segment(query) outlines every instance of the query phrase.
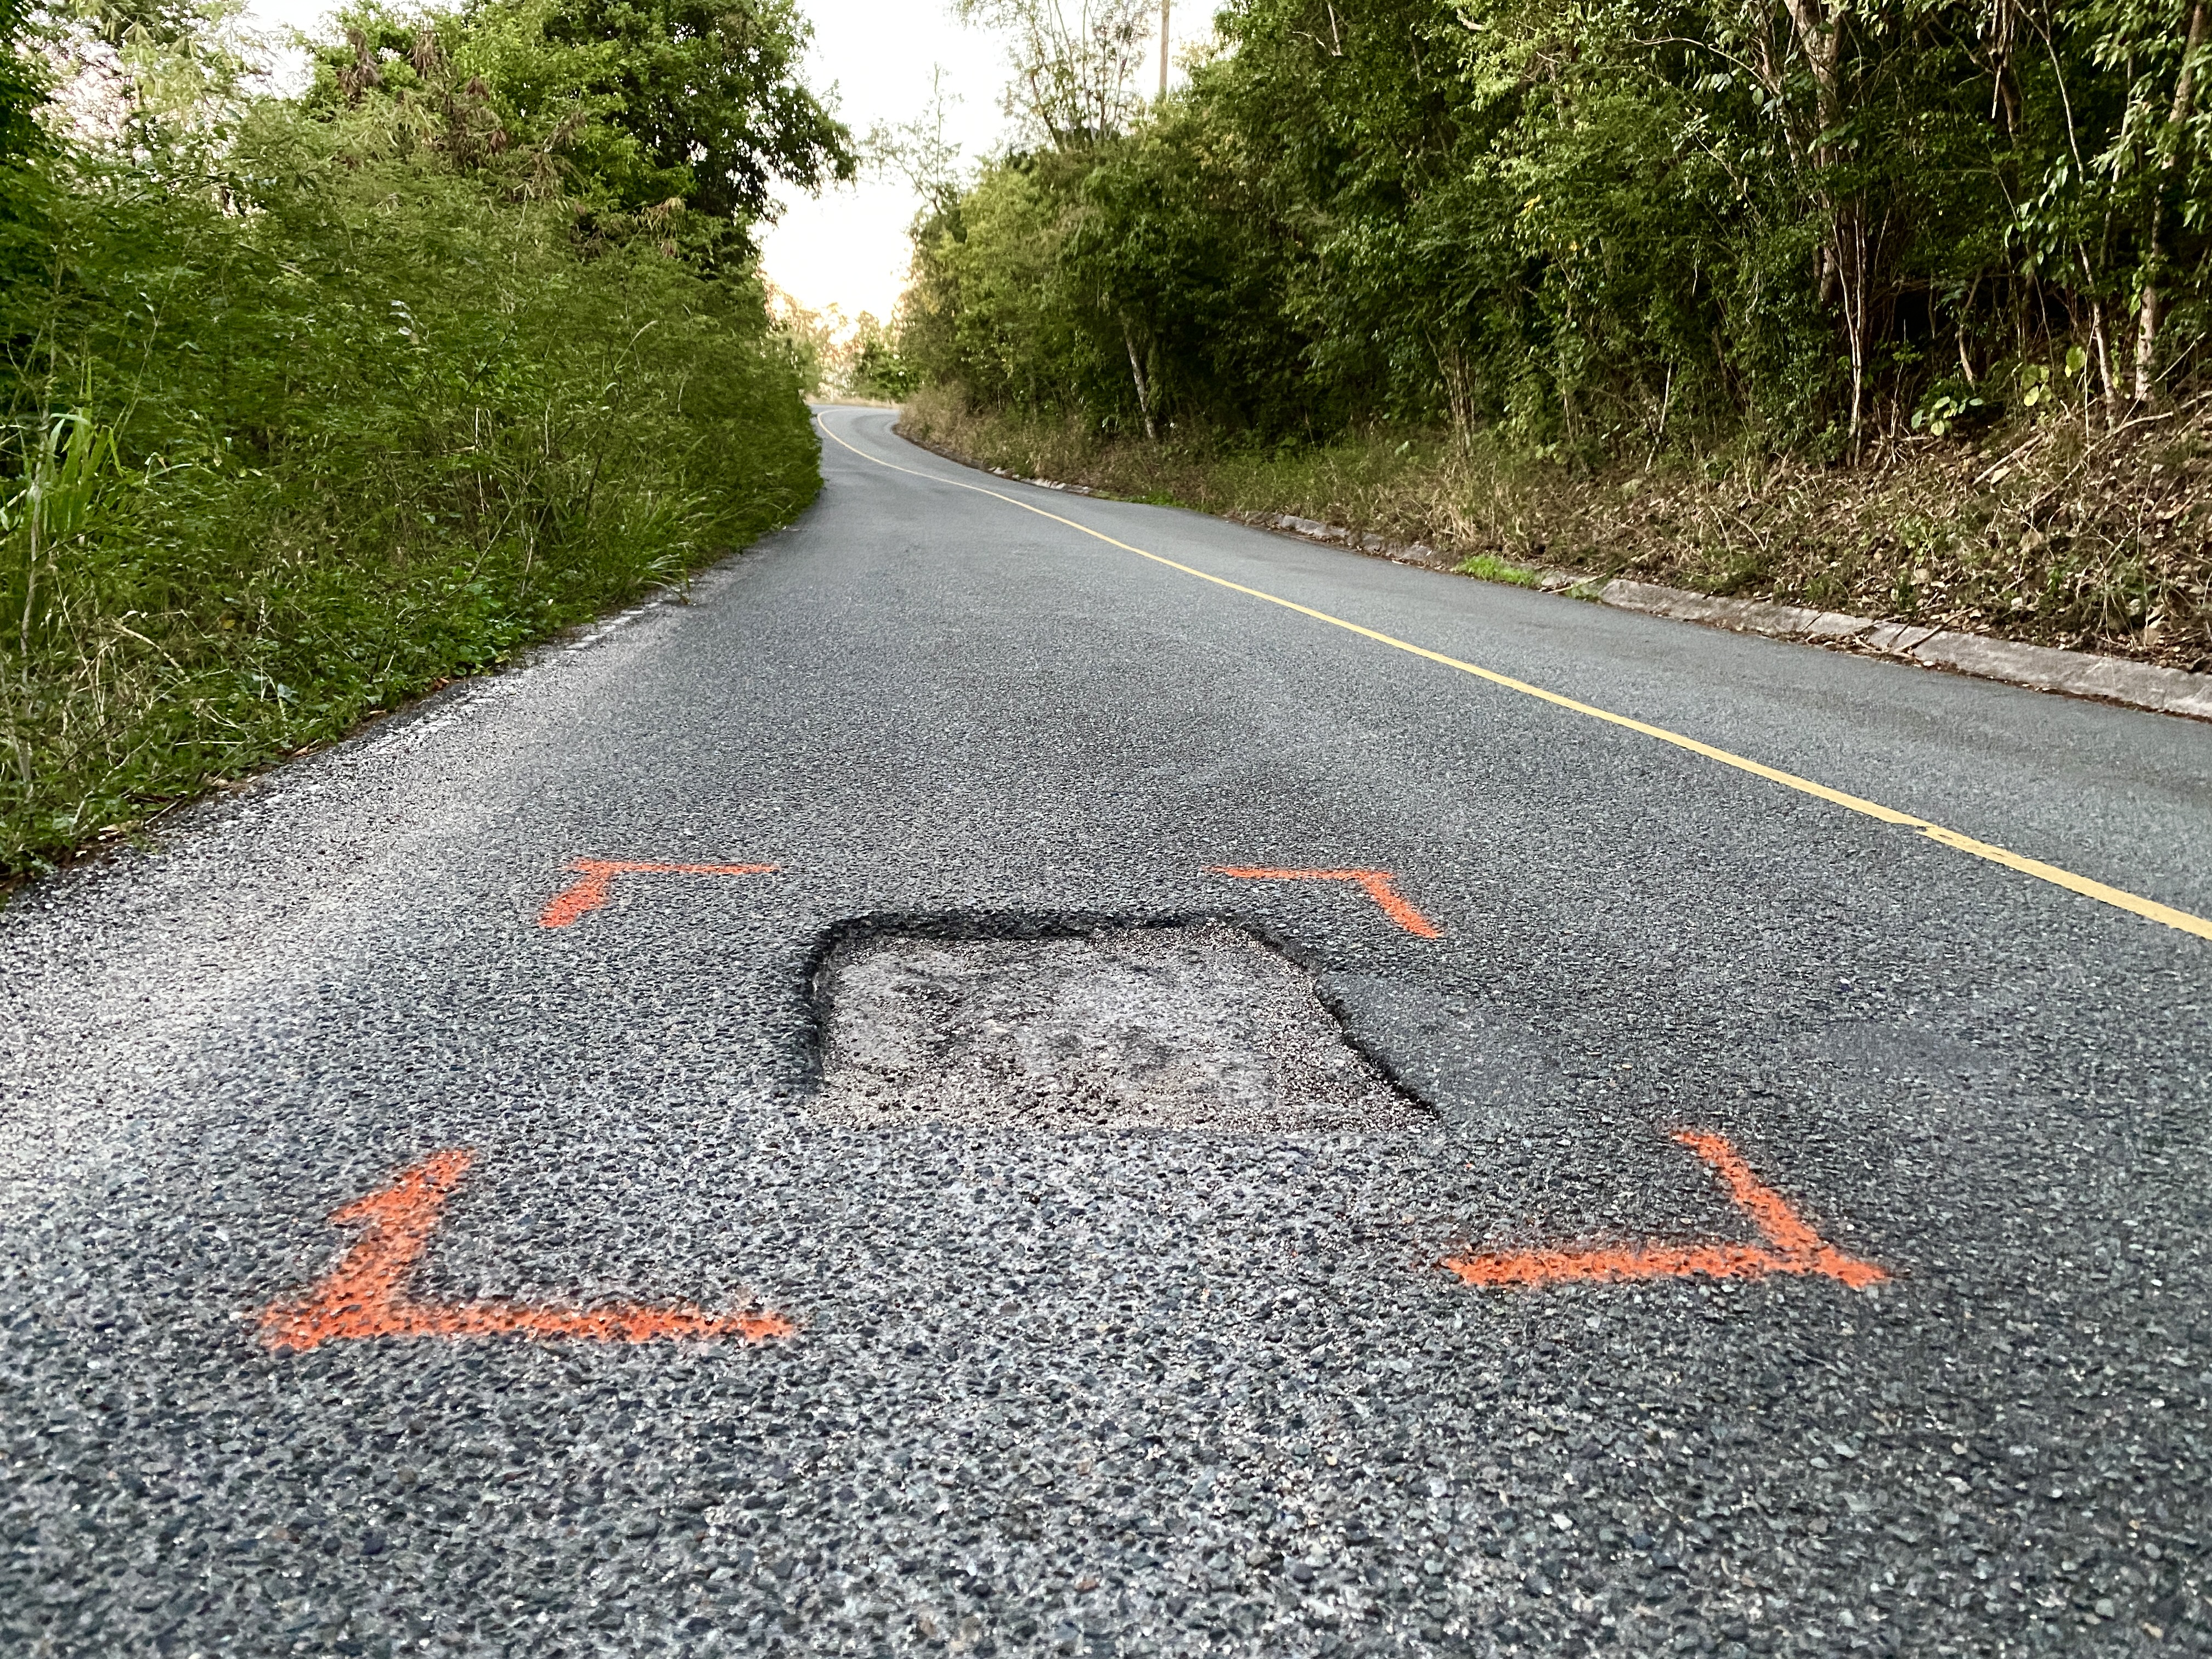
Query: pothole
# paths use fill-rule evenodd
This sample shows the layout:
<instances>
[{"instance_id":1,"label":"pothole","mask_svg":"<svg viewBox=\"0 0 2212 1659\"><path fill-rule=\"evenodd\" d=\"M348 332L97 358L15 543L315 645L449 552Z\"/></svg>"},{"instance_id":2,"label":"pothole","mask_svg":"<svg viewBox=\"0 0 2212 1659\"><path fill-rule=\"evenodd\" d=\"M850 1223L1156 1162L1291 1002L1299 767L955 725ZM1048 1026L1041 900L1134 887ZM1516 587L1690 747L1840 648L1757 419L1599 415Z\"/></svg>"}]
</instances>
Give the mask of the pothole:
<instances>
[{"instance_id":1,"label":"pothole","mask_svg":"<svg viewBox=\"0 0 2212 1659\"><path fill-rule=\"evenodd\" d=\"M1256 939L1224 923L1115 927L1077 937L952 939L891 933L848 940L833 948L816 979L823 1038L822 1085L810 1111L826 1121L877 1127L929 1121L1060 1131L1152 1128L1249 1133L1400 1130L1432 1122L1428 1109L1395 1087L1347 1038L1303 970Z\"/></svg>"}]
</instances>

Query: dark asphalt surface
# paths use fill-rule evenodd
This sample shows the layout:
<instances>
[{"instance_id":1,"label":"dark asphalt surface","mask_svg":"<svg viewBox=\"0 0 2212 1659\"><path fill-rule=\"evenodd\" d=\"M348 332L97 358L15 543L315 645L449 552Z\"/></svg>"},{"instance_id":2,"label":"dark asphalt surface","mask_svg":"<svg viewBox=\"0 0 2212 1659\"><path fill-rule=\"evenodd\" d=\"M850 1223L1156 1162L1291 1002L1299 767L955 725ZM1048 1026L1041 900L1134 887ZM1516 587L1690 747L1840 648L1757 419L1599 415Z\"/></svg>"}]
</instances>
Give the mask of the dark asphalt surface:
<instances>
[{"instance_id":1,"label":"dark asphalt surface","mask_svg":"<svg viewBox=\"0 0 2212 1659\"><path fill-rule=\"evenodd\" d=\"M0 1425L6 1456L0 1650L11 1654L2128 1654L2210 1651L2212 943L1133 556L1006 504L878 468L825 445L826 494L804 520L664 605L497 680L459 689L186 823L159 851L30 890L0 917ZM1764 761L2197 914L2212 914L2212 728L1426 574L1184 514L998 483L898 443L884 412L832 410L836 432L904 466L994 487L1170 557ZM864 1127L810 1119L820 1025L814 967L854 927L986 937L1211 916L1242 926L1310 970L1358 1043L1436 1115L1381 1133L1033 1132L983 1121ZM609 1344L518 1336L381 1338L272 1350L258 1319L327 1274L358 1237L330 1215L448 1148L474 1152L410 1282L419 1301L763 1306L796 1323L789 1340ZM1869 1290L1815 1275L1475 1289L1438 1265L1472 1249L1756 1237L1680 1131L1717 1133L1831 1244L1891 1275ZM575 859L778 866L773 875L626 874L568 927L538 925ZM1443 937L1408 934L1352 884L1233 879L1210 866L1382 869Z\"/></svg>"}]
</instances>

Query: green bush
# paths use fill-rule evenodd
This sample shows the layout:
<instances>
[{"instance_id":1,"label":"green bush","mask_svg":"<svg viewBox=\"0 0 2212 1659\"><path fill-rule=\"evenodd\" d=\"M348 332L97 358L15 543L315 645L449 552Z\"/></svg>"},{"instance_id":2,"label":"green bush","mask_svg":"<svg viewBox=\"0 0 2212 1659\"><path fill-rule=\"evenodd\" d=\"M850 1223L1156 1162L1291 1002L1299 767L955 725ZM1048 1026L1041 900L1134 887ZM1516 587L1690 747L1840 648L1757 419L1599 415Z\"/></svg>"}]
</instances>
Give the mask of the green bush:
<instances>
[{"instance_id":1,"label":"green bush","mask_svg":"<svg viewBox=\"0 0 2212 1659\"><path fill-rule=\"evenodd\" d=\"M501 131L496 89L422 52L439 102L377 97L250 106L216 145L172 144L152 167L67 152L41 164L16 198L35 210L33 273L0 300L8 422L0 505L0 873L34 867L198 790L341 732L368 712L506 659L524 645L687 572L795 514L818 489L816 447L790 357L769 329L758 280L721 227L708 227L709 258L686 257L680 204L630 222L562 167L560 144L461 146L453 134Z\"/></svg>"}]
</instances>

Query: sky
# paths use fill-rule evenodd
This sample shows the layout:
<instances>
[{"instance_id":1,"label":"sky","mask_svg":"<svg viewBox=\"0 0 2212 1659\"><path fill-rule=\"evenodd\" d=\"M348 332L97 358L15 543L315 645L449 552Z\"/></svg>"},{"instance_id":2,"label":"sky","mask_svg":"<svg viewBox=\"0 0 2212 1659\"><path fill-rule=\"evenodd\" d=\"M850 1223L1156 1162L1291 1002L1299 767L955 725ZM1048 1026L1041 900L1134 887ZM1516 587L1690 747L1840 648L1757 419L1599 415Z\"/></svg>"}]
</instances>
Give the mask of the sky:
<instances>
[{"instance_id":1,"label":"sky","mask_svg":"<svg viewBox=\"0 0 2212 1659\"><path fill-rule=\"evenodd\" d=\"M817 94L833 94L836 111L858 138L878 123L897 125L916 119L929 102L933 70L942 68L948 105L948 130L969 166L1003 143L1008 126L1000 102L1008 73L1004 42L993 33L957 22L948 0L799 0L815 28L805 73ZM770 281L808 310L835 307L849 320L864 312L888 319L904 284L908 259L907 228L919 204L902 179L867 176L855 185L830 190L817 198L787 192L781 217L763 234L763 264ZM248 17L262 28L309 27L329 9L329 0L250 0ZM1176 0L1172 9L1172 56L1209 35L1214 0Z\"/></svg>"},{"instance_id":2,"label":"sky","mask_svg":"<svg viewBox=\"0 0 2212 1659\"><path fill-rule=\"evenodd\" d=\"M962 25L945 0L800 0L815 31L806 64L807 80L819 94L834 91L836 111L858 138L878 123L898 125L919 118L930 100L933 70L943 68L949 133L969 163L1001 143L1007 123L1000 110L1000 91L1007 78L1005 44L989 32ZM849 320L865 311L888 319L904 283L908 260L907 228L919 204L904 179L866 175L857 185L828 190L817 198L787 193L782 216L763 237L763 265L769 280L810 310L836 305Z\"/></svg>"}]
</instances>

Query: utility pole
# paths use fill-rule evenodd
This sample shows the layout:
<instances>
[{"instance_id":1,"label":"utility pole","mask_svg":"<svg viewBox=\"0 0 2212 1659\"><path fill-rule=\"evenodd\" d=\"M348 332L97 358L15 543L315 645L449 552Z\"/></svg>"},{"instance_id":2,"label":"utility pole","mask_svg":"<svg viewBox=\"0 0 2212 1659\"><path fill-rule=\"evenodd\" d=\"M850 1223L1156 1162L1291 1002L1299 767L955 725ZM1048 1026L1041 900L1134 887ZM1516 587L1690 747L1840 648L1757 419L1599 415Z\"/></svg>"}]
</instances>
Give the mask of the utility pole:
<instances>
[{"instance_id":1,"label":"utility pole","mask_svg":"<svg viewBox=\"0 0 2212 1659\"><path fill-rule=\"evenodd\" d=\"M1170 0L1161 0L1160 15L1159 79L1158 96L1164 100L1168 88Z\"/></svg>"}]
</instances>

